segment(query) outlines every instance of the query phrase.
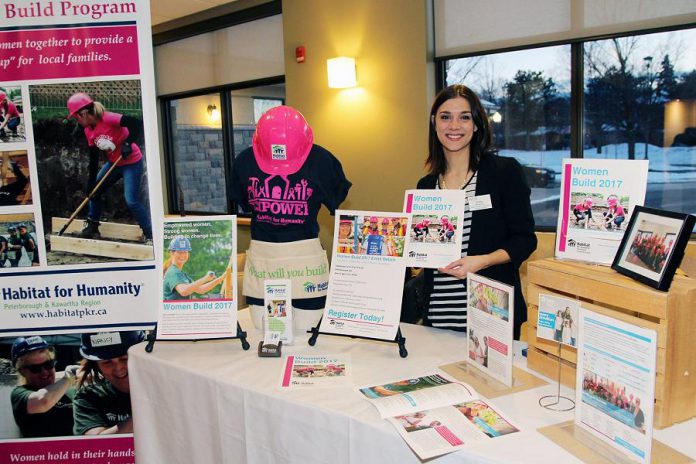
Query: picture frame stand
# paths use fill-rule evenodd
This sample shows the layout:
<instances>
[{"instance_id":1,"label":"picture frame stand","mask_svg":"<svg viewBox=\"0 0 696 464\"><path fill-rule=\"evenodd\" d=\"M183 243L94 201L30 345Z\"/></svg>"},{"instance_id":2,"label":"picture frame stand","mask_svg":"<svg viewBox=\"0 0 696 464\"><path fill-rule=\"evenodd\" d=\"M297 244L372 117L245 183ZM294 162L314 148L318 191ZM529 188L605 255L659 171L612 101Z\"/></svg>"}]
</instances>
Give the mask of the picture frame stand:
<instances>
[{"instance_id":1,"label":"picture frame stand","mask_svg":"<svg viewBox=\"0 0 696 464\"><path fill-rule=\"evenodd\" d=\"M214 340L231 340L238 339L241 341L242 349L246 351L250 349L250 345L247 339L247 335L246 331L243 331L239 322L237 322L237 334L233 337L224 337L207 339L193 339L159 340L156 338L157 328L157 324L155 324L154 328L147 338L147 343L145 347L145 352L149 353L153 352L155 341L163 342L192 342Z\"/></svg>"},{"instance_id":2,"label":"picture frame stand","mask_svg":"<svg viewBox=\"0 0 696 464\"><path fill-rule=\"evenodd\" d=\"M311 328L308 332L312 334L308 340L309 346L314 346L319 335L320 334L338 336L362 339L372 340L390 343L397 343L399 348L399 354L401 358L405 358L408 356L408 352L405 346L406 338L403 336L399 326L394 340L380 339L376 338L359 336L338 334L323 332L321 332L319 328L323 318L322 316L316 326Z\"/></svg>"},{"instance_id":3,"label":"picture frame stand","mask_svg":"<svg viewBox=\"0 0 696 464\"><path fill-rule=\"evenodd\" d=\"M539 400L539 405L544 408L554 411L561 412L565 412L573 410L575 407L575 401L568 397L561 395L561 374L562 360L561 356L562 350L562 343L558 342L558 366L557 389L556 395L548 395L542 396Z\"/></svg>"}]
</instances>

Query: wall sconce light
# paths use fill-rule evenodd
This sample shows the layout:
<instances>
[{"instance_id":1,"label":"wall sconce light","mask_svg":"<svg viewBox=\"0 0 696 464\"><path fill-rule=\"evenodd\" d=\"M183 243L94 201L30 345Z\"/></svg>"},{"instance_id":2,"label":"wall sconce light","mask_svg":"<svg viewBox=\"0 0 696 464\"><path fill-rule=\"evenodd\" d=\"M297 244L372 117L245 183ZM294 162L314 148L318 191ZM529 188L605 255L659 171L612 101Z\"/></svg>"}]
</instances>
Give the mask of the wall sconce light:
<instances>
[{"instance_id":1,"label":"wall sconce light","mask_svg":"<svg viewBox=\"0 0 696 464\"><path fill-rule=\"evenodd\" d=\"M500 123L502 120L502 115L497 111L490 116L491 121L495 123Z\"/></svg>"},{"instance_id":2,"label":"wall sconce light","mask_svg":"<svg viewBox=\"0 0 696 464\"><path fill-rule=\"evenodd\" d=\"M328 84L329 88L344 88L355 87L357 84L355 58L347 57L338 57L327 60L328 80Z\"/></svg>"},{"instance_id":3,"label":"wall sconce light","mask_svg":"<svg viewBox=\"0 0 696 464\"><path fill-rule=\"evenodd\" d=\"M216 106L217 105L212 104L207 106L207 111L211 122L216 122L220 121L220 113Z\"/></svg>"}]
</instances>

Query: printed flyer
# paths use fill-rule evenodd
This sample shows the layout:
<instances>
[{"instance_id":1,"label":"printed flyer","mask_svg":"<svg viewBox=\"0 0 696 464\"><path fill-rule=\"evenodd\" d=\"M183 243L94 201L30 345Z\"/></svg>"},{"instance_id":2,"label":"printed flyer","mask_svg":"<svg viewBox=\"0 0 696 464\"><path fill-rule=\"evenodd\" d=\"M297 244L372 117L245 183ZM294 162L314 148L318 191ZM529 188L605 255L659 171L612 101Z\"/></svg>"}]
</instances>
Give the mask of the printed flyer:
<instances>
[{"instance_id":1,"label":"printed flyer","mask_svg":"<svg viewBox=\"0 0 696 464\"><path fill-rule=\"evenodd\" d=\"M134 455L128 386L122 381L127 370L126 348L138 342L157 319L160 252L157 230L163 212L149 2L140 0L106 2L4 1L0 10L0 103L5 124L0 131L0 241L9 245L0 255L0 343L0 362L3 368L0 425L0 462L89 463L134 463ZM118 399L119 410L96 409L93 418L86 417L84 395L95 389ZM46 413L36 413L32 406L37 391L53 386L63 392ZM98 430L101 436L83 436ZM83 370L74 366L85 363Z\"/></svg>"},{"instance_id":2,"label":"printed flyer","mask_svg":"<svg viewBox=\"0 0 696 464\"><path fill-rule=\"evenodd\" d=\"M163 229L164 256L161 304L157 327L157 338L161 340L190 340L234 337L237 333L237 289L236 216L197 216L193 218L184 217L165 219Z\"/></svg>"},{"instance_id":3,"label":"printed flyer","mask_svg":"<svg viewBox=\"0 0 696 464\"><path fill-rule=\"evenodd\" d=\"M540 294L539 299L537 329L537 337L561 343L568 346L577 347L579 318L580 305L580 301L546 294Z\"/></svg>"},{"instance_id":4,"label":"printed flyer","mask_svg":"<svg viewBox=\"0 0 696 464\"><path fill-rule=\"evenodd\" d=\"M406 228L407 236L404 255L406 265L415 267L438 268L444 267L461 257L461 245L463 222L463 212L465 208L466 196L463 190L454 191L448 190L406 190L403 210L409 215Z\"/></svg>"},{"instance_id":5,"label":"printed flyer","mask_svg":"<svg viewBox=\"0 0 696 464\"><path fill-rule=\"evenodd\" d=\"M281 381L281 389L329 387L351 387L351 380L350 355L297 355L286 356Z\"/></svg>"},{"instance_id":6,"label":"printed flyer","mask_svg":"<svg viewBox=\"0 0 696 464\"><path fill-rule=\"evenodd\" d=\"M283 342L284 345L292 345L294 340L293 331L292 287L292 281L287 279L264 280L264 305L265 309L264 320L264 333L277 332L281 335L278 340Z\"/></svg>"},{"instance_id":7,"label":"printed flyer","mask_svg":"<svg viewBox=\"0 0 696 464\"><path fill-rule=\"evenodd\" d=\"M575 423L596 437L634 459L644 463L650 463L653 426L653 414L655 395L657 337L656 331L646 329L581 308L577 367Z\"/></svg>"},{"instance_id":8,"label":"printed flyer","mask_svg":"<svg viewBox=\"0 0 696 464\"><path fill-rule=\"evenodd\" d=\"M492 439L497 439L520 430L486 401L480 399L471 386L459 383L440 374L430 374L421 377L404 380L358 389L378 410L382 418L388 420L417 455L422 459L428 459Z\"/></svg>"},{"instance_id":9,"label":"printed flyer","mask_svg":"<svg viewBox=\"0 0 696 464\"><path fill-rule=\"evenodd\" d=\"M608 160L586 159L563 159L561 189L555 252L556 258L566 258L607 265L612 263L635 206L644 204L647 185L648 160Z\"/></svg>"},{"instance_id":10,"label":"printed flyer","mask_svg":"<svg viewBox=\"0 0 696 464\"><path fill-rule=\"evenodd\" d=\"M467 317L468 353L467 360L470 364L503 383L509 387L513 385L513 327L514 287L480 276L474 273L467 273L467 289L469 300Z\"/></svg>"},{"instance_id":11,"label":"printed flyer","mask_svg":"<svg viewBox=\"0 0 696 464\"><path fill-rule=\"evenodd\" d=\"M403 257L405 236L396 232L404 230L400 225L408 223L404 213L336 210L333 255L331 266L327 299L320 328L321 332L388 340L394 340L399 326L404 276L404 266Z\"/></svg>"}]
</instances>

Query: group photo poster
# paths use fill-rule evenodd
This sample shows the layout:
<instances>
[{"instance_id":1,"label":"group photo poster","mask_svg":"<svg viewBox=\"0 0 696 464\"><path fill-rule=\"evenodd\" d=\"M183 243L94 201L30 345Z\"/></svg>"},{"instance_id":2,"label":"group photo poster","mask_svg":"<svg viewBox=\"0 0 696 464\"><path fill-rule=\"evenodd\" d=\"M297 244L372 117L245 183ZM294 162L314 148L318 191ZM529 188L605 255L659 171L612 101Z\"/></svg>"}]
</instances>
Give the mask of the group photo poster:
<instances>
[{"instance_id":1,"label":"group photo poster","mask_svg":"<svg viewBox=\"0 0 696 464\"><path fill-rule=\"evenodd\" d=\"M0 172L3 196L0 206L0 242L7 242L7 254L0 255L0 276L2 280L0 336L54 334L106 330L152 329L157 318L159 250L152 241L163 213L149 3L141 0L97 4L5 2L0 10L0 95L12 112L0 138Z\"/></svg>"},{"instance_id":2,"label":"group photo poster","mask_svg":"<svg viewBox=\"0 0 696 464\"><path fill-rule=\"evenodd\" d=\"M648 160L563 159L560 199L555 249L555 257L584 261L611 266L635 206L644 204L647 186Z\"/></svg>"},{"instance_id":3,"label":"group photo poster","mask_svg":"<svg viewBox=\"0 0 696 464\"><path fill-rule=\"evenodd\" d=\"M509 387L513 386L513 328L514 288L495 280L486 278L474 273L467 273L467 292L469 300L467 315L467 332L468 354L466 359L469 364L482 371Z\"/></svg>"},{"instance_id":4,"label":"group photo poster","mask_svg":"<svg viewBox=\"0 0 696 464\"><path fill-rule=\"evenodd\" d=\"M335 214L335 223L328 293L320 328L321 332L388 340L394 340L399 326L405 266L403 259L405 235L396 235L393 228L382 228L381 224L407 224L407 218L404 213L338 210Z\"/></svg>"},{"instance_id":5,"label":"group photo poster","mask_svg":"<svg viewBox=\"0 0 696 464\"><path fill-rule=\"evenodd\" d=\"M463 214L465 209L466 199L464 190L453 191L447 190L406 190L404 204L404 212L408 214L408 221L406 228L405 262L407 266L433 268L441 268L446 266L461 257L461 243L463 223Z\"/></svg>"},{"instance_id":6,"label":"group photo poster","mask_svg":"<svg viewBox=\"0 0 696 464\"><path fill-rule=\"evenodd\" d=\"M537 327L537 337L561 343L568 346L577 347L580 301L547 294L540 294L539 299Z\"/></svg>"},{"instance_id":7,"label":"group photo poster","mask_svg":"<svg viewBox=\"0 0 696 464\"><path fill-rule=\"evenodd\" d=\"M127 367L127 349L143 340L156 321L161 260L158 230L163 213L150 11L150 2L139 0L108 2L4 2L0 11L0 96L7 121L0 133L0 243L8 245L0 256L0 362L1 374L0 462L131 464L135 462ZM64 394L55 398L47 412L37 413L29 406L36 391L57 388ZM96 390L110 406L88 404Z\"/></svg>"},{"instance_id":8,"label":"group photo poster","mask_svg":"<svg viewBox=\"0 0 696 464\"><path fill-rule=\"evenodd\" d=\"M156 338L160 340L191 340L235 337L237 333L237 227L235 215L166 218L163 224L163 253L161 301Z\"/></svg>"},{"instance_id":9,"label":"group photo poster","mask_svg":"<svg viewBox=\"0 0 696 464\"><path fill-rule=\"evenodd\" d=\"M576 383L575 423L594 436L634 459L646 464L650 462L653 430L657 344L657 333L586 309L581 307Z\"/></svg>"}]
</instances>

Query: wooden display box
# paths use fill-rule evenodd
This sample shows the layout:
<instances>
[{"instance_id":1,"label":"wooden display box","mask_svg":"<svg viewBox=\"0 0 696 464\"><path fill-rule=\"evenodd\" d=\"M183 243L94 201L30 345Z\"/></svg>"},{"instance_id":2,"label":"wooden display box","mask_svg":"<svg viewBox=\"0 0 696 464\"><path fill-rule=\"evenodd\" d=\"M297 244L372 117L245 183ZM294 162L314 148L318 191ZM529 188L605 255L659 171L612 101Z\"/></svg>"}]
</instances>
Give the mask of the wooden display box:
<instances>
[{"instance_id":1,"label":"wooden display box","mask_svg":"<svg viewBox=\"0 0 696 464\"><path fill-rule=\"evenodd\" d=\"M654 428L663 428L696 416L696 280L676 275L668 293L658 291L620 274L608 267L551 259L528 262L528 289L527 293L528 313L528 367L554 379L558 374L558 343L536 337L539 295L541 293L581 300L586 308L636 325L657 331L657 353ZM577 353L573 347L563 346L561 351L562 365L561 379L563 384L574 388Z\"/></svg>"}]
</instances>

